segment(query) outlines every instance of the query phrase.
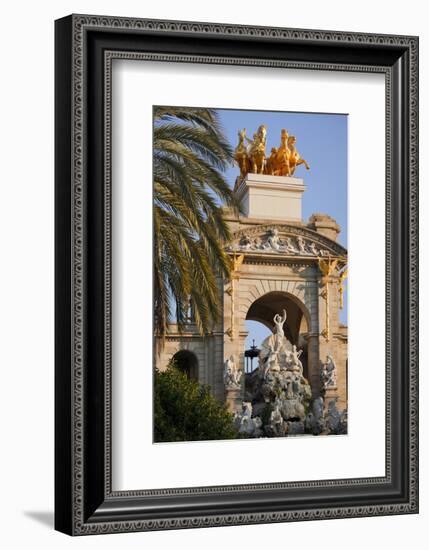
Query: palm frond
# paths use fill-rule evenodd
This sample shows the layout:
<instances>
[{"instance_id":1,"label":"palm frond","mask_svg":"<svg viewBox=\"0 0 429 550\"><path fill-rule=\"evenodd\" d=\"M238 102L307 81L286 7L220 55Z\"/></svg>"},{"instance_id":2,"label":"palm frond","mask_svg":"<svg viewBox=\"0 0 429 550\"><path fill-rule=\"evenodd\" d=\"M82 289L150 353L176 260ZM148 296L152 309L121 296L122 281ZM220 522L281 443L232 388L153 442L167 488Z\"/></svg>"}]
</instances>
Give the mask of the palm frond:
<instances>
[{"instance_id":1,"label":"palm frond","mask_svg":"<svg viewBox=\"0 0 429 550\"><path fill-rule=\"evenodd\" d=\"M223 216L222 206L226 205L239 210L239 205L224 177L223 173L232 160L232 148L223 135L217 112L209 109L178 107L155 107L154 112L153 166L154 180L154 222L155 244L154 256L155 330L163 339L173 318L181 331L184 327L190 298L196 324L202 334L209 332L220 319L221 311L221 294L219 290L219 276L229 276L230 262L224 250L225 243L230 237L230 230Z\"/></svg>"}]
</instances>

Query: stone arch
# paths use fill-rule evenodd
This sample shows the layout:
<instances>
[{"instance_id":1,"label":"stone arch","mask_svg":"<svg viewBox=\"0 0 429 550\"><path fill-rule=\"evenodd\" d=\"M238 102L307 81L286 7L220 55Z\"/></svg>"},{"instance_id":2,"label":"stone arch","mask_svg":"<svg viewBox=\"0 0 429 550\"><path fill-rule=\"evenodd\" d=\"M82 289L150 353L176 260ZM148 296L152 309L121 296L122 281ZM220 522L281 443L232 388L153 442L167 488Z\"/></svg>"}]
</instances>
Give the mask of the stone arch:
<instances>
[{"instance_id":1,"label":"stone arch","mask_svg":"<svg viewBox=\"0 0 429 550\"><path fill-rule=\"evenodd\" d=\"M174 360L176 365L178 369L185 373L188 378L192 380L198 380L199 372L198 374L199 368L198 359L195 353L189 350L183 349L178 351L173 355L172 360Z\"/></svg>"},{"instance_id":2,"label":"stone arch","mask_svg":"<svg viewBox=\"0 0 429 550\"><path fill-rule=\"evenodd\" d=\"M276 313L280 313L282 309L286 310L288 318L285 327L285 333L291 343L298 344L298 339L303 319L304 318L306 327L312 327L311 316L309 310L301 299L292 293L282 290L269 290L268 292L262 293L252 301L245 314L245 319L258 321L271 330L274 328L273 318ZM251 295L255 298L255 294Z\"/></svg>"}]
</instances>

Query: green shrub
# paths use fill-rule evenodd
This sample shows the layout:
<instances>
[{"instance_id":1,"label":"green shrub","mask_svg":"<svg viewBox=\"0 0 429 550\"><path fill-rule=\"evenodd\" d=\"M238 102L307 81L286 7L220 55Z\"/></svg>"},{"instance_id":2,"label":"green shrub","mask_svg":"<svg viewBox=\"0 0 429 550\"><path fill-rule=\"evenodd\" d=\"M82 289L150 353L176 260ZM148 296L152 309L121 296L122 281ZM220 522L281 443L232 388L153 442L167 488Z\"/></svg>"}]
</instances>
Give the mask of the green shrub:
<instances>
[{"instance_id":1,"label":"green shrub","mask_svg":"<svg viewBox=\"0 0 429 550\"><path fill-rule=\"evenodd\" d=\"M210 392L209 386L202 386L198 382L188 379L186 375L172 365L164 373L156 369L154 376L154 442L210 440L231 439L236 437L237 433L233 423L233 417L224 404L220 403Z\"/></svg>"}]
</instances>

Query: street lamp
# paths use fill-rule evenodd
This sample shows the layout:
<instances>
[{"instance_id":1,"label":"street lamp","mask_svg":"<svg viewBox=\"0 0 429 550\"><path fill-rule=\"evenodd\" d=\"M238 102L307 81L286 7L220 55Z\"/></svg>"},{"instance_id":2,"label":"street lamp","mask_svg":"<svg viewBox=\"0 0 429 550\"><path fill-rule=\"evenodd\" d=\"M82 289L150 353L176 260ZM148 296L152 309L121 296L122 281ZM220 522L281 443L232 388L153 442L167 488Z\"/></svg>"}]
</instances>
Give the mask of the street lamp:
<instances>
[{"instance_id":1,"label":"street lamp","mask_svg":"<svg viewBox=\"0 0 429 550\"><path fill-rule=\"evenodd\" d=\"M249 373L253 372L253 359L258 357L260 351L255 344L255 340L253 338L253 343L251 347L249 349L245 350L245 359L246 357L245 366L245 373Z\"/></svg>"}]
</instances>

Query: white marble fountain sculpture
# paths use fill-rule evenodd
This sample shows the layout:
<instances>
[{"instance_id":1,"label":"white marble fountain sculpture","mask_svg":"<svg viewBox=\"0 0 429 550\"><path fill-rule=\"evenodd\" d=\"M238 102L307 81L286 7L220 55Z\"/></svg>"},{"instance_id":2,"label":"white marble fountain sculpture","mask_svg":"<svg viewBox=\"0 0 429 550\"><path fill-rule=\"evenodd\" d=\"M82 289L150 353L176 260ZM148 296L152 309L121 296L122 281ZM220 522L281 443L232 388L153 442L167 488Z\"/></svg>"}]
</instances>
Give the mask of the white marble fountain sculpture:
<instances>
[{"instance_id":1,"label":"white marble fountain sculpture","mask_svg":"<svg viewBox=\"0 0 429 550\"><path fill-rule=\"evenodd\" d=\"M325 434L347 434L347 410L339 414L334 400L326 406L323 397L319 396L313 400L310 384L304 376L302 363L300 359L302 352L286 338L283 327L286 321L286 310L281 314L276 314L273 319L275 327L274 332L262 342L259 357L259 365L255 372L255 381L252 386L251 401L243 402L243 410L236 414L235 420L239 433L245 437L280 437L297 435L305 433L314 435ZM328 379L332 382L332 377Z\"/></svg>"},{"instance_id":2,"label":"white marble fountain sculpture","mask_svg":"<svg viewBox=\"0 0 429 550\"><path fill-rule=\"evenodd\" d=\"M304 432L306 415L312 395L310 385L303 375L303 367L300 357L302 352L286 338L283 328L287 317L286 311L283 310L282 314L276 314L273 319L275 327L274 332L262 342L259 357L259 364L258 371L259 379L253 394L253 407L255 415L259 415L265 420L263 430L267 436L279 436L296 434Z\"/></svg>"}]
</instances>

